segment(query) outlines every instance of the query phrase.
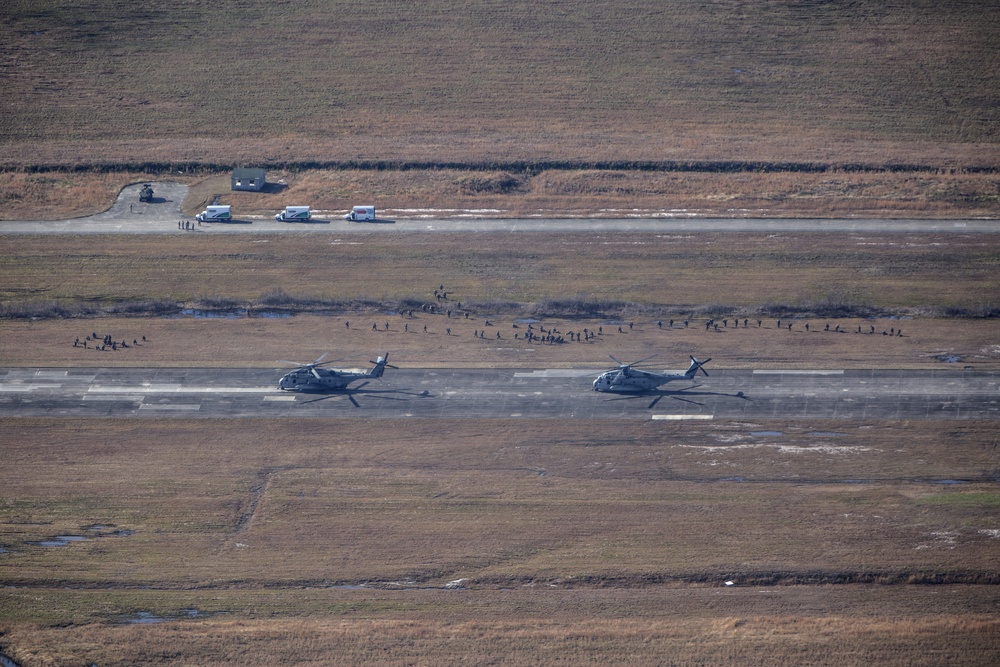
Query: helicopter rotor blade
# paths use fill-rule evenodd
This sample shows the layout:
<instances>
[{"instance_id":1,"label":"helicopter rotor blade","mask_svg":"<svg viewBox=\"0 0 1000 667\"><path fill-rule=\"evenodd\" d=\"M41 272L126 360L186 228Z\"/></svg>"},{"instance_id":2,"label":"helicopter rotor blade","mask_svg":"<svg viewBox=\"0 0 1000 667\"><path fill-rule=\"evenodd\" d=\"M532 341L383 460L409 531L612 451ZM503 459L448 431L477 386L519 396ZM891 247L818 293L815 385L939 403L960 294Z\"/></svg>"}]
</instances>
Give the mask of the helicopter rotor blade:
<instances>
[{"instance_id":1,"label":"helicopter rotor blade","mask_svg":"<svg viewBox=\"0 0 1000 667\"><path fill-rule=\"evenodd\" d=\"M319 362L315 362L310 365L318 367L343 361L349 360L353 357L345 357L341 358L325 361Z\"/></svg>"},{"instance_id":2,"label":"helicopter rotor blade","mask_svg":"<svg viewBox=\"0 0 1000 667\"><path fill-rule=\"evenodd\" d=\"M697 370L702 372L707 378L709 375L703 366L712 360L711 358L705 359L704 361L700 361L693 357L693 355L689 355L693 363L697 364Z\"/></svg>"}]
</instances>

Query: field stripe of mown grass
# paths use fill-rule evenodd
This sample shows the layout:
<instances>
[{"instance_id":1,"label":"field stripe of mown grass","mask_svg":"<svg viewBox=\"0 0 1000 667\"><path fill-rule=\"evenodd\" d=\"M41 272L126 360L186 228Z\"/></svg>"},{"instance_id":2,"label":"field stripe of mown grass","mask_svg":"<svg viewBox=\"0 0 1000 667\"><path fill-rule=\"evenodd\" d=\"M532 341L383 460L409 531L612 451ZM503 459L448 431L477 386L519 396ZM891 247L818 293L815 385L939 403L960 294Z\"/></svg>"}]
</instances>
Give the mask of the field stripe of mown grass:
<instances>
[{"instance_id":1,"label":"field stripe of mown grass","mask_svg":"<svg viewBox=\"0 0 1000 667\"><path fill-rule=\"evenodd\" d=\"M611 240L586 234L546 235L542 245L534 235L478 235L474 244L462 234L401 234L389 236L374 233L355 235L353 244L319 243L310 235L271 236L265 245L253 237L123 236L112 240L91 236L7 236L0 268L2 306L9 318L23 308L88 304L111 307L146 301L188 304L219 299L250 305L269 295L287 294L291 305L315 301L325 309L354 300L398 305L404 301L458 309L456 304L527 304L565 300L630 303L649 308L690 309L714 304L776 314L784 303L790 315L799 307L844 306L859 316L919 309L989 312L1000 289L995 268L998 256L995 236L879 237L876 241L849 236L783 235L779 238L744 235L707 234L689 238L622 233ZM451 300L442 305L432 291L445 284ZM265 305L279 308L278 298Z\"/></svg>"},{"instance_id":2,"label":"field stripe of mown grass","mask_svg":"<svg viewBox=\"0 0 1000 667\"><path fill-rule=\"evenodd\" d=\"M101 0L82 12L59 1L8 5L0 38L8 62L18 62L5 82L3 142L7 164L158 158L227 163L295 155L314 160L342 154L352 158L458 159L568 157L655 159L665 156L791 160L817 156L988 154L997 136L998 10L977 1L899 5L787 3L609 1L551 3L438 0L330 4L316 0L287 5L229 0L176 10L169 5L134 8L115 0Z\"/></svg>"}]
</instances>

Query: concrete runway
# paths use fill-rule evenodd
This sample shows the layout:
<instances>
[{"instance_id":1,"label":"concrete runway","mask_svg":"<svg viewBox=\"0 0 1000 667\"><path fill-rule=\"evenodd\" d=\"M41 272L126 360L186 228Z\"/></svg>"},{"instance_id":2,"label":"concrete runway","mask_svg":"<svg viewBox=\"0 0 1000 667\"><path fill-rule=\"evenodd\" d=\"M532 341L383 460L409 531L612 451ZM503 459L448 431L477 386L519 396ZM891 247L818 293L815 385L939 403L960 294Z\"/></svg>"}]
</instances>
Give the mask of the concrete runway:
<instances>
[{"instance_id":1,"label":"concrete runway","mask_svg":"<svg viewBox=\"0 0 1000 667\"><path fill-rule=\"evenodd\" d=\"M387 370L383 381L358 382L353 390L326 394L281 392L275 388L282 369L106 369L0 368L0 416L152 417L503 418L703 420L714 419L1000 419L1000 372L961 370L843 370L787 371L714 369L696 385L677 381L658 392L638 395L598 393L590 385L600 370L422 369Z\"/></svg>"}]
</instances>

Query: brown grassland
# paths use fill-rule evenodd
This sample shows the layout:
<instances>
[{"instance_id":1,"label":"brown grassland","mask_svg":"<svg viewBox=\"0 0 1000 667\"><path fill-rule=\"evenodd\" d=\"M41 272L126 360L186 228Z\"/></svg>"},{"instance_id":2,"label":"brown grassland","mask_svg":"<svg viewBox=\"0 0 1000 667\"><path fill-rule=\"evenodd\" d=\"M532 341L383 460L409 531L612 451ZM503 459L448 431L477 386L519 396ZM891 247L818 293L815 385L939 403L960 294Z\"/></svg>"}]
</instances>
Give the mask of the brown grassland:
<instances>
[{"instance_id":1,"label":"brown grassland","mask_svg":"<svg viewBox=\"0 0 1000 667\"><path fill-rule=\"evenodd\" d=\"M23 665L451 664L490 665L995 665L1000 663L1000 465L996 424L988 421L627 423L586 420L382 420L74 419L0 419L0 652ZM190 183L187 214L216 196L255 216L300 202L328 212L371 201L384 209L498 209L497 216L586 215L997 217L1000 194L1000 5L973 0L886 2L696 0L437 0L160 2L11 0L0 9L0 220L56 219L105 210L123 185L153 177ZM610 354L635 359L657 351L665 364L702 352L721 367L928 368L951 356L979 370L999 367L997 235L369 235L9 236L0 239L0 366L271 366L276 359L389 352L404 366L592 367ZM605 327L593 342L529 347L511 340L518 317L535 317L562 330ZM589 167L614 161L748 161L761 165L735 174ZM224 173L236 165L266 165L278 194L229 193ZM149 342L117 353L73 348L72 340L95 331ZM182 308L238 312L235 319L164 318ZM752 326L705 331L711 318L749 318ZM485 343L471 335L488 317L504 339ZM857 325L904 330L903 336L855 335ZM87 538L58 548L37 544L60 534ZM692 326L656 327L672 318Z\"/></svg>"},{"instance_id":2,"label":"brown grassland","mask_svg":"<svg viewBox=\"0 0 1000 667\"><path fill-rule=\"evenodd\" d=\"M66 315L106 314L138 302L171 300L191 307L221 305L350 311L352 304L376 304L378 308L429 305L458 312L473 309L488 316L533 309L538 314L586 316L589 308L606 316L690 316L766 312L838 312L920 316L949 314L988 315L995 309L1000 288L998 235L988 234L837 235L817 233L755 235L734 233L672 234L511 234L383 233L376 226L371 233L262 235L5 235L0 260L0 289L6 316L45 315L44 307L66 307ZM443 284L448 300L435 300L434 290Z\"/></svg>"},{"instance_id":3,"label":"brown grassland","mask_svg":"<svg viewBox=\"0 0 1000 667\"><path fill-rule=\"evenodd\" d=\"M4 420L3 524L1 639L7 653L26 664L136 664L164 658L180 664L232 664L249 660L401 664L466 659L474 664L860 664L870 659L886 664L992 664L998 655L997 582L997 437L992 423L771 422L673 425L658 421L629 426L609 422L528 420L376 421L350 420L77 420L43 418ZM53 549L30 544L60 534L88 535L92 539ZM134 626L142 613L162 623ZM968 480L962 485L933 484L948 479ZM753 433L780 428L783 436Z\"/></svg>"},{"instance_id":4,"label":"brown grassland","mask_svg":"<svg viewBox=\"0 0 1000 667\"><path fill-rule=\"evenodd\" d=\"M375 232L342 239L328 235L166 236L6 236L0 266L4 313L0 362L9 365L268 365L279 359L312 359L324 352L391 352L410 366L593 365L611 354L638 358L658 351L666 364L695 351L732 367L760 366L858 368L939 366L941 356L957 356L979 368L994 368L1000 359L994 313L1000 286L997 239L994 235L698 235L478 234L473 245L463 234L382 234ZM603 334L588 343L530 347L515 339L514 319L534 317L562 331L603 328ZM95 330L128 340L146 335L150 344L106 355L71 345ZM150 313L174 315L183 307L237 315L230 319L148 317ZM903 337L853 334L860 325L864 332L903 329ZM472 337L490 319L490 341ZM776 331L779 317L793 324L793 332ZM749 320L750 328L723 325L734 318ZM720 321L719 332L703 328L708 317ZM447 301L433 297L442 284L448 293ZM269 313L299 314L285 318L263 317ZM619 334L617 322L636 322Z\"/></svg>"},{"instance_id":5,"label":"brown grassland","mask_svg":"<svg viewBox=\"0 0 1000 667\"><path fill-rule=\"evenodd\" d=\"M245 0L135 5L117 0L91 0L82 6L57 0L5 2L0 30L0 58L5 94L0 103L3 166L172 163L225 164L352 159L441 161L721 159L997 167L1000 124L1000 7L975 0L855 3L627 0L557 0L541 3L525 0L372 0L364 3L305 0L291 4Z\"/></svg>"}]
</instances>

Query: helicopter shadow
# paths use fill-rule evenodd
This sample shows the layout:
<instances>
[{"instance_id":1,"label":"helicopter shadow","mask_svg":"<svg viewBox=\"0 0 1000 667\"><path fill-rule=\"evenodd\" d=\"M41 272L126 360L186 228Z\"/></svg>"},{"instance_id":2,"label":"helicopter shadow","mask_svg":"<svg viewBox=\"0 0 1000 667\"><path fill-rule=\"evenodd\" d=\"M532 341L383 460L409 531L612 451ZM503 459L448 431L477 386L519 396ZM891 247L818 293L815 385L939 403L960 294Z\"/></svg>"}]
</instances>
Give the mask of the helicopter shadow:
<instances>
[{"instance_id":1,"label":"helicopter shadow","mask_svg":"<svg viewBox=\"0 0 1000 667\"><path fill-rule=\"evenodd\" d=\"M609 399L610 401L621 400L631 400L653 396L653 400L647 405L645 409L653 409L662 398L667 397L682 402L704 407L704 403L689 397L710 396L737 398L748 401L752 400L741 391L730 393L711 391L693 391L702 385L695 385L690 387L677 390L659 389L632 393Z\"/></svg>"},{"instance_id":2,"label":"helicopter shadow","mask_svg":"<svg viewBox=\"0 0 1000 667\"><path fill-rule=\"evenodd\" d=\"M430 397L429 391L415 392L405 389L364 389L371 382L365 382L357 386L333 390L312 390L300 393L311 395L318 395L318 397L298 402L303 405L319 402L345 395L355 408L361 408L360 404L354 395L362 395L383 400L402 401L412 400L406 396L422 398ZM385 394L395 394L403 396L389 396Z\"/></svg>"}]
</instances>

